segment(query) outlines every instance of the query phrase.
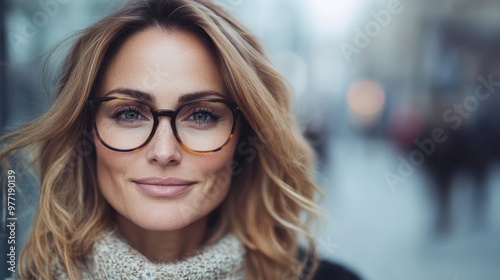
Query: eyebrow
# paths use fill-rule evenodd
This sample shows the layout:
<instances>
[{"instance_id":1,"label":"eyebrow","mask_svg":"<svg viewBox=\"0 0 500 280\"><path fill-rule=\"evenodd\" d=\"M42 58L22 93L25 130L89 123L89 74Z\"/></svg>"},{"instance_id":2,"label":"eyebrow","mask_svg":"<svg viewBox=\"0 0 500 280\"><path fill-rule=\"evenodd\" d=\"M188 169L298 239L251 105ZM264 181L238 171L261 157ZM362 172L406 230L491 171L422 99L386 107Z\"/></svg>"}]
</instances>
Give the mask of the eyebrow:
<instances>
[{"instance_id":1,"label":"eyebrow","mask_svg":"<svg viewBox=\"0 0 500 280\"><path fill-rule=\"evenodd\" d=\"M191 93L184 94L182 95L178 98L178 102L182 104L193 100L204 98L215 95L221 98L227 99L225 96L220 93L216 91L206 90L208 91L199 91Z\"/></svg>"},{"instance_id":2,"label":"eyebrow","mask_svg":"<svg viewBox=\"0 0 500 280\"><path fill-rule=\"evenodd\" d=\"M138 99L146 101L151 103L155 103L156 99L152 94L142 91L133 89L125 88L117 88L108 92L103 96L107 96L113 94L122 94ZM182 94L178 99L179 104L185 103L193 100L210 97L215 95L221 98L228 99L224 95L217 91L211 90L201 90L203 91L198 91L190 93Z\"/></svg>"},{"instance_id":3,"label":"eyebrow","mask_svg":"<svg viewBox=\"0 0 500 280\"><path fill-rule=\"evenodd\" d=\"M152 94L138 90L131 89L125 88L119 88L109 91L103 96L107 96L113 94L122 94L138 99L146 101L153 103L157 100L155 98Z\"/></svg>"}]
</instances>

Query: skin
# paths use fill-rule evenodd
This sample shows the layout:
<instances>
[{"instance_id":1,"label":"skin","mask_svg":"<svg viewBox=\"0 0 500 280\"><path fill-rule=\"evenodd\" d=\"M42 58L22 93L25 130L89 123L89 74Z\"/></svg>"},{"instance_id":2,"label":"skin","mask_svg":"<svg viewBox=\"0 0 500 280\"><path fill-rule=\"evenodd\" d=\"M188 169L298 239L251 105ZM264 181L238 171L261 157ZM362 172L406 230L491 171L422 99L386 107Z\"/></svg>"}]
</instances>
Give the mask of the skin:
<instances>
[{"instance_id":1,"label":"skin","mask_svg":"<svg viewBox=\"0 0 500 280\"><path fill-rule=\"evenodd\" d=\"M119 232L132 247L154 262L173 260L188 256L203 245L207 227L207 215L215 209L226 197L230 184L229 167L234 155L238 134L220 151L209 154L196 154L183 149L174 136L168 117L161 117L156 133L150 142L143 148L129 152L119 152L111 150L102 145L96 138L97 168L99 187L106 200L116 211L116 221ZM182 104L180 97L201 91L213 91L229 99L229 95L224 92L223 82L213 57L202 41L191 32L180 30L167 30L156 27L152 27L132 35L121 47L105 73L99 92L99 96L108 96L129 97L124 93L109 93L121 88L137 90L151 95L155 100L147 101L157 109L175 109ZM148 177L179 178L196 182L189 191L175 197L153 197L142 192L132 180ZM205 97L222 97L214 94Z\"/></svg>"}]
</instances>

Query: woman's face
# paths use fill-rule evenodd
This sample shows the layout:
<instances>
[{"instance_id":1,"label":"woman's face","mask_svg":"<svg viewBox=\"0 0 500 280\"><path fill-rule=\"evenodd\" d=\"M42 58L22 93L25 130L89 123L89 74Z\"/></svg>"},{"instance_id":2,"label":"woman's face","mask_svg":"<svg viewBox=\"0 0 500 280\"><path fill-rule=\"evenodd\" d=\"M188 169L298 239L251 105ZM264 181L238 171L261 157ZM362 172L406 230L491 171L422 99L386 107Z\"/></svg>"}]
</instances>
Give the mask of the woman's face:
<instances>
[{"instance_id":1,"label":"woman's face","mask_svg":"<svg viewBox=\"0 0 500 280\"><path fill-rule=\"evenodd\" d=\"M231 177L231 165L237 141L237 130L234 138L220 151L209 154L195 154L184 149L175 138L170 122L170 117L160 117L156 133L147 145L137 150L128 152L120 152L107 149L96 137L97 169L99 186L105 198L121 217L146 230L168 231L180 229L206 216L221 203L227 194ZM134 98L148 101L155 109L167 109L174 110L187 100L194 98L230 98L225 92L222 80L210 51L195 34L183 30L168 31L158 28L149 28L135 34L125 41L108 67L99 91L99 96L110 96Z\"/></svg>"}]
</instances>

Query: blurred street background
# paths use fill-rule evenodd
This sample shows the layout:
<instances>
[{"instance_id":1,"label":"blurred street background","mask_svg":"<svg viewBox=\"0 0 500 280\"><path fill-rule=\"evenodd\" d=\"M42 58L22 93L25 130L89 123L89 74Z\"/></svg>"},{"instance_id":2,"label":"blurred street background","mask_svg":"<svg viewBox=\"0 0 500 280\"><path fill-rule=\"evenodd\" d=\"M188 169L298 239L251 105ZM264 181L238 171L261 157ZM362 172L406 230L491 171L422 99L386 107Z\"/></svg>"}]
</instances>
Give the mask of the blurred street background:
<instances>
[{"instance_id":1,"label":"blurred street background","mask_svg":"<svg viewBox=\"0 0 500 280\"><path fill-rule=\"evenodd\" d=\"M317 151L318 165L317 180L325 192L322 204L328 214L316 232L320 252L322 256L347 266L369 280L498 280L500 274L500 0L420 0L217 0L257 35L275 65L289 80L295 99L296 114L305 134ZM0 127L2 131L38 116L50 101L41 78L44 59L54 46L120 6L124 1L94 0L0 0ZM17 236L21 243L25 239L33 217L37 194L36 179L18 178L20 203ZM46 69L48 74L53 74L64 52L58 51ZM5 249L3 241L0 259L4 264Z\"/></svg>"}]
</instances>

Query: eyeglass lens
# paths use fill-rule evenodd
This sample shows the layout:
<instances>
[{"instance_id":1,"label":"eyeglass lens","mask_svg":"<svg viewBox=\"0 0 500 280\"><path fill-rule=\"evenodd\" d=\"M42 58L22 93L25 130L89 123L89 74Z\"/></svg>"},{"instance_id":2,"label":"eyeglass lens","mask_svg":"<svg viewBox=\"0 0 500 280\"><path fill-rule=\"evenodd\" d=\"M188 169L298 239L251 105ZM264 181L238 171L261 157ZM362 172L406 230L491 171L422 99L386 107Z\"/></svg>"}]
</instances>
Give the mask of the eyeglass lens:
<instances>
[{"instance_id":1,"label":"eyeglass lens","mask_svg":"<svg viewBox=\"0 0 500 280\"><path fill-rule=\"evenodd\" d=\"M97 108L95 112L95 121L97 130L102 141L108 145L116 149L123 150L134 149L144 144L153 132L155 125L154 114L148 106L142 103L129 99L113 99L102 102ZM175 127L171 128L176 130L178 141L182 142L188 148L195 151L209 151L217 149L226 143L231 134L233 125L233 112L225 103L216 101L198 101L182 106L175 116Z\"/></svg>"}]
</instances>

